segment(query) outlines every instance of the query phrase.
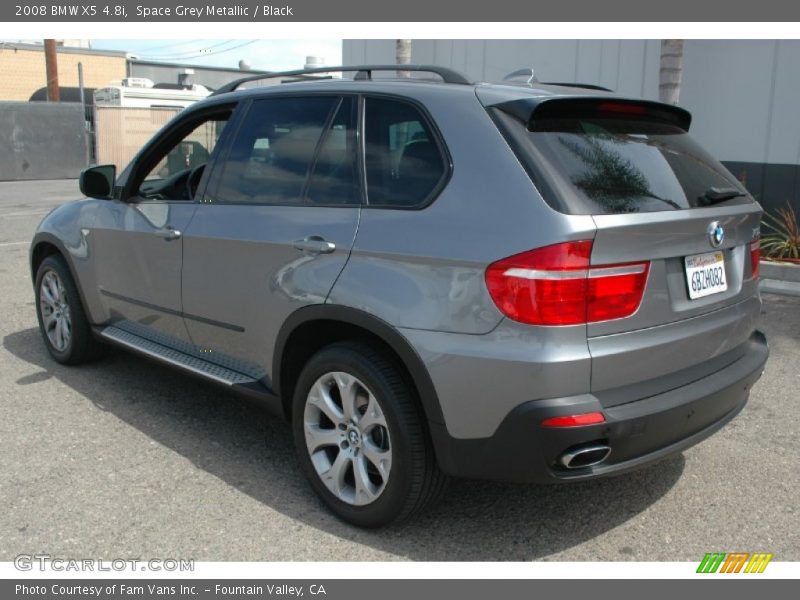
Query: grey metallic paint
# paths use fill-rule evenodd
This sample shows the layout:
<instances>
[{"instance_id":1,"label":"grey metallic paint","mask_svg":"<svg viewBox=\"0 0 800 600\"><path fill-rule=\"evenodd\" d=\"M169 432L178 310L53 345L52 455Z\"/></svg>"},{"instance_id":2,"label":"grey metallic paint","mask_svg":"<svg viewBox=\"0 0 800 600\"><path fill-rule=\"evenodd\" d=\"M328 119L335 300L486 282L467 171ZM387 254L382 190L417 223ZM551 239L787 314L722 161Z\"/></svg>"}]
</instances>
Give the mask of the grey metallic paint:
<instances>
[{"instance_id":1,"label":"grey metallic paint","mask_svg":"<svg viewBox=\"0 0 800 600\"><path fill-rule=\"evenodd\" d=\"M752 334L760 304L745 248L761 215L758 205L601 217L565 215L547 206L484 107L522 97L564 95L564 89L529 90L504 86L430 85L414 81L361 82L330 80L254 89L216 96L183 111L180 120L212 107L256 97L316 92L401 95L424 105L446 142L453 166L450 182L436 199L423 210L396 210L374 207L255 206L169 202L167 224L184 228L181 240L168 242L155 235L166 223L154 216L155 206L114 201L85 200L63 206L44 219L34 240L60 239L83 294L90 319L96 325L128 319L210 352L210 359L248 361L264 371L266 382L277 377L281 357L274 354L287 323L312 307L321 316L347 310L391 327L397 336L391 347L404 347L402 356L417 356L433 389L420 388L429 420L444 423L445 435L462 440L489 438L516 408L536 400L584 397L597 390L611 390L695 365L729 350ZM595 240L592 264L653 260L646 292L639 312L625 320L565 327L532 327L504 318L488 294L484 281L485 268L495 260L538 247L582 238ZM725 246L730 291L690 303L686 297L680 256L710 250L704 228L715 218L727 229ZM337 245L333 254L316 255L294 249L292 241L316 234ZM157 304L170 311L154 311L99 294L101 289ZM175 311L244 328L242 332L198 320L176 318ZM132 172L130 167L119 176L117 194L124 194ZM598 94L569 90L574 95Z\"/></svg>"}]
</instances>

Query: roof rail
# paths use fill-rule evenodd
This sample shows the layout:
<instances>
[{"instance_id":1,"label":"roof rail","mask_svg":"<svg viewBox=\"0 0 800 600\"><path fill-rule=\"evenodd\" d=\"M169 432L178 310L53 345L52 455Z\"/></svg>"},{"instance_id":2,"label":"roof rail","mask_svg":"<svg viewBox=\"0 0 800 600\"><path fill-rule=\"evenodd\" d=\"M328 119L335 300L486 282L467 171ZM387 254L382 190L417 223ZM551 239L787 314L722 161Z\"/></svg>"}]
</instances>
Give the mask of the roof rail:
<instances>
[{"instance_id":1,"label":"roof rail","mask_svg":"<svg viewBox=\"0 0 800 600\"><path fill-rule=\"evenodd\" d=\"M216 90L213 95L235 91L238 87L247 82L285 77L294 77L308 75L339 72L356 72L354 79L359 81L372 80L372 71L407 71L432 73L441 77L444 83L469 85L474 84L461 73L445 67L429 65L417 65L396 64L392 65L369 65L326 67L319 67L307 69L251 75L228 83Z\"/></svg>"}]
</instances>

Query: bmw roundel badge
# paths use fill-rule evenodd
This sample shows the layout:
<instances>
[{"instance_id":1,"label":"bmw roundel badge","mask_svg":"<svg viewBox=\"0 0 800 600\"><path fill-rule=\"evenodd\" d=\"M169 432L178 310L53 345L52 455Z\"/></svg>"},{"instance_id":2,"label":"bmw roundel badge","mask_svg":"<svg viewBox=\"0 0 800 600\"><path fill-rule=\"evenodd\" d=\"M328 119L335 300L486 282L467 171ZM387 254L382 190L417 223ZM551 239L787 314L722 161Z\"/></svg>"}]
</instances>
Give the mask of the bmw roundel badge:
<instances>
[{"instance_id":1,"label":"bmw roundel badge","mask_svg":"<svg viewBox=\"0 0 800 600\"><path fill-rule=\"evenodd\" d=\"M716 248L720 247L723 242L725 237L725 233L723 228L718 221L714 221L709 224L707 230L709 241L712 247Z\"/></svg>"}]
</instances>

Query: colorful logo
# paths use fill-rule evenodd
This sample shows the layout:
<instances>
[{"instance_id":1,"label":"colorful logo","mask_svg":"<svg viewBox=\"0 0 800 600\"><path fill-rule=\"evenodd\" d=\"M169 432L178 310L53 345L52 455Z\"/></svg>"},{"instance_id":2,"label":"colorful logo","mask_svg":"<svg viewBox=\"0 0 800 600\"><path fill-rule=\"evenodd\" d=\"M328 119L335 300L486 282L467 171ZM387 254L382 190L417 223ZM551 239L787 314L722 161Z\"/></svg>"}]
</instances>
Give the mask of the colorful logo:
<instances>
[{"instance_id":1,"label":"colorful logo","mask_svg":"<svg viewBox=\"0 0 800 600\"><path fill-rule=\"evenodd\" d=\"M707 233L709 238L709 241L712 247L717 248L723 243L725 236L724 230L719 221L714 221L709 224L707 229Z\"/></svg>"},{"instance_id":2,"label":"colorful logo","mask_svg":"<svg viewBox=\"0 0 800 600\"><path fill-rule=\"evenodd\" d=\"M706 553L695 572L700 573L763 573L769 563L773 557L773 553Z\"/></svg>"}]
</instances>

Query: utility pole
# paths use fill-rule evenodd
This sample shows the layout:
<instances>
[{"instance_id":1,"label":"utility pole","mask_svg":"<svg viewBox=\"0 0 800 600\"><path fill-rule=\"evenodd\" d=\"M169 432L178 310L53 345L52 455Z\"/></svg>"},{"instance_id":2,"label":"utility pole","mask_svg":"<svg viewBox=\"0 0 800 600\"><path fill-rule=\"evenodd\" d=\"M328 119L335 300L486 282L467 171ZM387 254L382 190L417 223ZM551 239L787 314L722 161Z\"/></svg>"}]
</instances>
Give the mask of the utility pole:
<instances>
[{"instance_id":1,"label":"utility pole","mask_svg":"<svg viewBox=\"0 0 800 600\"><path fill-rule=\"evenodd\" d=\"M680 39L666 39L661 41L660 69L659 80L659 97L662 102L677 105L679 102L681 87L684 40Z\"/></svg>"},{"instance_id":2,"label":"utility pole","mask_svg":"<svg viewBox=\"0 0 800 600\"><path fill-rule=\"evenodd\" d=\"M44 39L44 47L46 68L47 88L48 101L55 102L60 101L60 94L58 78L56 43L54 39Z\"/></svg>"},{"instance_id":3,"label":"utility pole","mask_svg":"<svg viewBox=\"0 0 800 600\"><path fill-rule=\"evenodd\" d=\"M396 64L411 64L411 52L412 40L408 39L396 39ZM410 78L412 74L408 71L398 71L397 73L399 77Z\"/></svg>"}]
</instances>

